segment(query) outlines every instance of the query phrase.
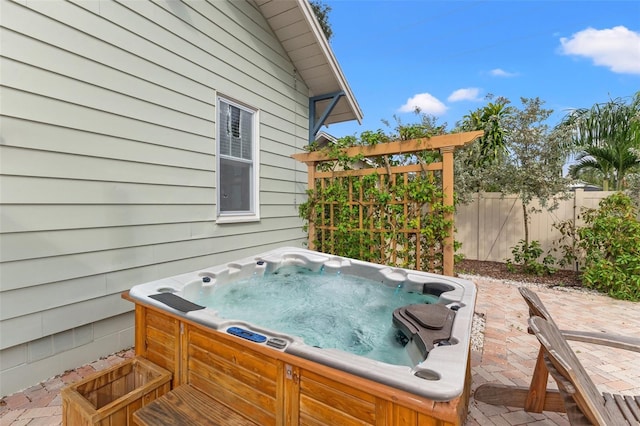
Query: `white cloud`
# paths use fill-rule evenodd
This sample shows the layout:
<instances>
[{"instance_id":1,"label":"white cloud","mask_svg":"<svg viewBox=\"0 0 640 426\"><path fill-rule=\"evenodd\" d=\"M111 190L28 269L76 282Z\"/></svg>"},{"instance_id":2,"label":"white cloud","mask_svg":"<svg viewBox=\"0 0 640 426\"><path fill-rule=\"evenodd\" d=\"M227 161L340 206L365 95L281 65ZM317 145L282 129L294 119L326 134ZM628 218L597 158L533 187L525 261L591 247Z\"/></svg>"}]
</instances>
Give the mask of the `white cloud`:
<instances>
[{"instance_id":1,"label":"white cloud","mask_svg":"<svg viewBox=\"0 0 640 426\"><path fill-rule=\"evenodd\" d=\"M599 30L588 28L574 34L569 38L561 38L561 54L583 56L592 59L595 65L604 66L616 73L640 74L640 33L632 31L623 26L617 26L610 29Z\"/></svg>"},{"instance_id":2,"label":"white cloud","mask_svg":"<svg viewBox=\"0 0 640 426\"><path fill-rule=\"evenodd\" d=\"M454 91L448 98L447 100L450 102L464 101L467 100L475 101L479 100L478 96L481 89L475 88L463 88Z\"/></svg>"},{"instance_id":3,"label":"white cloud","mask_svg":"<svg viewBox=\"0 0 640 426\"><path fill-rule=\"evenodd\" d=\"M422 94L417 94L407 100L407 102L398 110L401 112L414 112L416 108L419 108L422 113L433 115L440 115L447 111L447 107L442 102L430 94L428 93L420 93Z\"/></svg>"},{"instance_id":4,"label":"white cloud","mask_svg":"<svg viewBox=\"0 0 640 426\"><path fill-rule=\"evenodd\" d=\"M492 70L491 69L490 73L492 76L501 77L512 77L518 75L515 73L509 72L504 70L500 68L497 68Z\"/></svg>"}]
</instances>

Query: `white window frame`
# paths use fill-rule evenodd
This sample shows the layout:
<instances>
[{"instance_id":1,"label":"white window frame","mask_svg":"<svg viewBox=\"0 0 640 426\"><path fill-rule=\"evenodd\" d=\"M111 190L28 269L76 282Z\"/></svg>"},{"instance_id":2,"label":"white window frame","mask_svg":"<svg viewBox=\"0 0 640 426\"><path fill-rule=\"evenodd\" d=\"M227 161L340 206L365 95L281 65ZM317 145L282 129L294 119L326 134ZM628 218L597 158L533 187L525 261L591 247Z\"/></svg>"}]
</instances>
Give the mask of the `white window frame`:
<instances>
[{"instance_id":1,"label":"white window frame","mask_svg":"<svg viewBox=\"0 0 640 426\"><path fill-rule=\"evenodd\" d=\"M216 103L216 194L217 223L230 223L260 221L260 203L259 196L260 192L259 181L260 174L259 143L260 139L259 132L259 110L234 100L226 96L218 95ZM225 131L225 126L220 116L222 109L220 105L222 102L252 114L252 148L252 157L250 161L252 166L250 205L250 209L246 211L221 211L221 197L223 196L221 188L221 158L231 158L238 162L239 157L232 157L221 154L221 132Z\"/></svg>"}]
</instances>

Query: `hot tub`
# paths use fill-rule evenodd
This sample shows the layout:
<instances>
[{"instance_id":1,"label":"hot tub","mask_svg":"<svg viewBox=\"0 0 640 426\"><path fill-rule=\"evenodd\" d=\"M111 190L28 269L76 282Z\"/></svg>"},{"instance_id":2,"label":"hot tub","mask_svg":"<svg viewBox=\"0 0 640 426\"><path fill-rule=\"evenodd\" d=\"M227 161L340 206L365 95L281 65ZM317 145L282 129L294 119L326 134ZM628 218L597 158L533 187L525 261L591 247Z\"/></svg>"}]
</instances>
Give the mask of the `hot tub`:
<instances>
[{"instance_id":1,"label":"hot tub","mask_svg":"<svg viewBox=\"0 0 640 426\"><path fill-rule=\"evenodd\" d=\"M378 399L397 402L415 412L416 419L423 415L453 424L463 421L468 400L470 335L476 295L474 283L460 279L364 262L297 248L286 247L222 265L135 286L128 294L137 303L136 352L173 371L175 384L186 382L217 383L207 389L229 406L248 403L250 413L257 409L265 412L247 416L263 424L280 424L278 411L297 407L295 415L336 422L337 411L363 421L377 417L381 413ZM291 299L291 284L308 293L320 286L314 279L323 279L338 287L310 298L331 300L332 295L342 300L346 296L338 291L343 282L373 288L392 309L370 299L368 292L355 303L347 302L356 315L370 305L387 319L380 326L380 336L372 336L371 341L391 340L391 359L387 353L380 358L375 349L363 352L360 325L352 325L350 320L338 319L328 324L347 322L356 331L348 333L358 344L348 344L345 348L324 341L321 335L334 332L334 327L315 319L311 320L321 337L303 337L285 325L277 328L262 317L245 316L238 304L274 279L282 284L285 299ZM332 403L336 396L318 402L328 388L338 389L340 398L353 397L373 404L369 410L352 409L356 404L352 401L341 408ZM220 298L247 286L251 290L230 303L236 312L230 317ZM295 326L304 317L315 318L313 308L305 307L304 314L298 313L288 321ZM261 388L267 377L274 383L250 396L252 388ZM287 392L287 378L299 388L292 393L294 400ZM263 393L272 395L274 401L261 403ZM200 371L208 363L215 364L215 371ZM260 362L271 365L269 372L261 371ZM256 301L249 300L245 309L256 308ZM314 400L302 398L307 389ZM291 413L280 414L283 424ZM257 308L268 313L276 308ZM363 387L374 390L361 395ZM374 320L364 319L363 327ZM221 370L226 377L218 380ZM237 393L240 385L248 387ZM322 315L328 308L320 308Z\"/></svg>"}]
</instances>

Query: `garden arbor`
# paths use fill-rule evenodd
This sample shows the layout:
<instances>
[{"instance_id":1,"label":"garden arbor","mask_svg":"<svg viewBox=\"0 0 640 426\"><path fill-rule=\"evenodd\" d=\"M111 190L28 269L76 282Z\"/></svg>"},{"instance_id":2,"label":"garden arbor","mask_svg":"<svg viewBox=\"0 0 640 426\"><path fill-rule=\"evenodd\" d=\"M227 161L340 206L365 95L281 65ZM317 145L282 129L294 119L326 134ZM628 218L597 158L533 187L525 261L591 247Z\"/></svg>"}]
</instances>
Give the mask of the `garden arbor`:
<instances>
[{"instance_id":1,"label":"garden arbor","mask_svg":"<svg viewBox=\"0 0 640 426\"><path fill-rule=\"evenodd\" d=\"M375 262L452 275L454 268L454 151L483 136L483 130L361 146L355 146L331 152L325 150L294 154L293 158L307 164L309 197L301 214L308 222L308 248ZM439 160L432 162L417 161L416 165L405 162L392 166L390 161L382 162L385 166L353 170L338 170L324 171L320 165L334 162L342 158L390 158L424 152L434 151Z\"/></svg>"}]
</instances>

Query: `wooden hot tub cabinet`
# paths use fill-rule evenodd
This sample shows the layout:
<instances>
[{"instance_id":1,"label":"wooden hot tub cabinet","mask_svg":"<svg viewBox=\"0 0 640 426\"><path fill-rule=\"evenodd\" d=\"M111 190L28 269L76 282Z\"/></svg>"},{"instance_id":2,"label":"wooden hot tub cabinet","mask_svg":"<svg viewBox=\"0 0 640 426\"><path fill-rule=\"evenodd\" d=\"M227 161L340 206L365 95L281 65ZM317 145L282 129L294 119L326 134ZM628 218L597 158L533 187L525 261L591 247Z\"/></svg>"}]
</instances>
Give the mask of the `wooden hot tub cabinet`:
<instances>
[{"instance_id":1,"label":"wooden hot tub cabinet","mask_svg":"<svg viewBox=\"0 0 640 426\"><path fill-rule=\"evenodd\" d=\"M434 401L333 368L220 332L132 298L125 292L122 297L135 303L135 351L137 356L141 356L173 373L173 387L189 384L199 389L209 396L258 424L265 425L325 425L330 424L391 426L462 425L467 415L470 389L470 366L467 362L465 387L462 395L450 401L442 402Z\"/></svg>"}]
</instances>

